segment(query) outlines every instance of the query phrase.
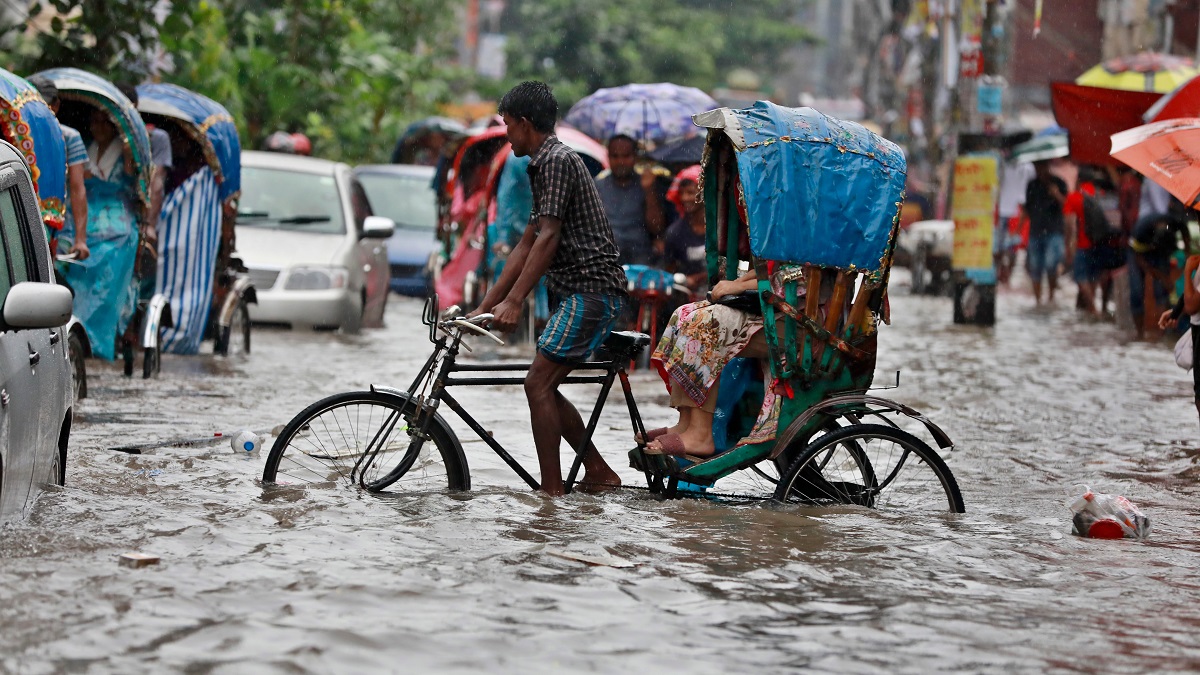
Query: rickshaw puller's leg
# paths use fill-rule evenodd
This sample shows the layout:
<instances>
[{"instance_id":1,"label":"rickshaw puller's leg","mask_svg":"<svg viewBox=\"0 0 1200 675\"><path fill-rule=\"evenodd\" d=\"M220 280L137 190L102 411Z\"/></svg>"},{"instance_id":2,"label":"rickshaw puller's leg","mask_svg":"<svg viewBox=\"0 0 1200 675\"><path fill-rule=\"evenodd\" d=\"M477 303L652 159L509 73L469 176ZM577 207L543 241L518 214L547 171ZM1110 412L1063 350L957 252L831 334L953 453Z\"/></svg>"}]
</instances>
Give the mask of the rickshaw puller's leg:
<instances>
[{"instance_id":1,"label":"rickshaw puller's leg","mask_svg":"<svg viewBox=\"0 0 1200 675\"><path fill-rule=\"evenodd\" d=\"M599 487L615 487L621 484L620 478L604 460L590 438L583 459L584 475L579 483L584 491L593 490ZM586 432L586 426L574 405L559 392L555 391L556 401L563 438L579 454Z\"/></svg>"},{"instance_id":2,"label":"rickshaw puller's leg","mask_svg":"<svg viewBox=\"0 0 1200 675\"><path fill-rule=\"evenodd\" d=\"M553 497L565 494L559 455L564 426L558 403L558 387L573 370L573 365L553 362L538 352L526 376L524 387L531 414L531 426L540 466L542 490ZM567 413L568 423L582 428L582 421L573 407L562 412Z\"/></svg>"}]
</instances>

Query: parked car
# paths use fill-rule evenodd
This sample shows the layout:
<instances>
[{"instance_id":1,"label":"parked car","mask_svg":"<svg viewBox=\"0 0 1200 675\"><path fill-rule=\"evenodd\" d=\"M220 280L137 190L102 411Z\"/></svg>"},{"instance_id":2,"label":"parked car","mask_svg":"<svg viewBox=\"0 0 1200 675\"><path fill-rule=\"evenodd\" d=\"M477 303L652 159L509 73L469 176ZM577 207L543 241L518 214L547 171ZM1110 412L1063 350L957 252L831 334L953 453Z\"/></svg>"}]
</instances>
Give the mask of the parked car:
<instances>
[{"instance_id":1,"label":"parked car","mask_svg":"<svg viewBox=\"0 0 1200 675\"><path fill-rule=\"evenodd\" d=\"M392 219L396 225L395 234L386 242L391 275L390 287L393 291L405 295L427 297L431 289L431 277L441 246L436 236L437 218L436 194L432 186L435 168L415 165L365 165L354 168L354 173L360 181L375 213Z\"/></svg>"},{"instance_id":2,"label":"parked car","mask_svg":"<svg viewBox=\"0 0 1200 675\"><path fill-rule=\"evenodd\" d=\"M55 283L49 249L30 172L21 154L9 143L0 141L0 328L0 521L22 516L43 484L64 484L73 399L72 374L65 335L73 304L70 290Z\"/></svg>"},{"instance_id":3,"label":"parked car","mask_svg":"<svg viewBox=\"0 0 1200 675\"><path fill-rule=\"evenodd\" d=\"M257 303L249 307L252 322L356 331L362 326L381 326L390 283L385 241L394 233L394 223L388 218L373 215L362 186L346 164L290 154L248 151L242 152L242 187L236 231L237 248L257 290Z\"/></svg>"}]
</instances>

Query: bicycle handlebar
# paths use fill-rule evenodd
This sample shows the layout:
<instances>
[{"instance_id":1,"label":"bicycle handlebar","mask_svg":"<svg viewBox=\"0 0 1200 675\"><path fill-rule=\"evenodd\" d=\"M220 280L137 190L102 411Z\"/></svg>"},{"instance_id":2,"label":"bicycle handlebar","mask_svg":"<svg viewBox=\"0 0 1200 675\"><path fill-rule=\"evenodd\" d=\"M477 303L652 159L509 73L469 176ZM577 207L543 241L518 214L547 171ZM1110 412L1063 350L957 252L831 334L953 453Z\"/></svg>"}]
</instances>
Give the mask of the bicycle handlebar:
<instances>
[{"instance_id":1,"label":"bicycle handlebar","mask_svg":"<svg viewBox=\"0 0 1200 675\"><path fill-rule=\"evenodd\" d=\"M443 322L443 325L459 327L489 338L501 346L505 344L503 340L489 331L478 325L478 323L492 318L492 314L481 314L469 319L464 317L458 317L454 319Z\"/></svg>"}]
</instances>

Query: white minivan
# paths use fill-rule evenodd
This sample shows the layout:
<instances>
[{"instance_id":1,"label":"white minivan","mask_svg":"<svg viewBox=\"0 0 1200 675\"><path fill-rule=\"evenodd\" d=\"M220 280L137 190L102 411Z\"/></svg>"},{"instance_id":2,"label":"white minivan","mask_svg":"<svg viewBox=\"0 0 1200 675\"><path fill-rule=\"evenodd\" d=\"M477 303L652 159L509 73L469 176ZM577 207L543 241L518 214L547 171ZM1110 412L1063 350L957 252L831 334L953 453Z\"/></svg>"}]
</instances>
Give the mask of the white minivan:
<instances>
[{"instance_id":1,"label":"white minivan","mask_svg":"<svg viewBox=\"0 0 1200 675\"><path fill-rule=\"evenodd\" d=\"M282 153L246 151L242 153L242 185L236 231L237 248L257 291L257 304L250 306L250 319L255 322L357 331L360 326L382 326L390 279L386 242L395 228L392 220L372 215L365 193L347 164Z\"/></svg>"},{"instance_id":2,"label":"white minivan","mask_svg":"<svg viewBox=\"0 0 1200 675\"><path fill-rule=\"evenodd\" d=\"M66 325L70 319L73 305L70 290L54 283L52 262L29 170L17 148L0 140L0 521L23 517L43 484L65 484L67 444L71 425L72 373L67 352Z\"/></svg>"}]
</instances>

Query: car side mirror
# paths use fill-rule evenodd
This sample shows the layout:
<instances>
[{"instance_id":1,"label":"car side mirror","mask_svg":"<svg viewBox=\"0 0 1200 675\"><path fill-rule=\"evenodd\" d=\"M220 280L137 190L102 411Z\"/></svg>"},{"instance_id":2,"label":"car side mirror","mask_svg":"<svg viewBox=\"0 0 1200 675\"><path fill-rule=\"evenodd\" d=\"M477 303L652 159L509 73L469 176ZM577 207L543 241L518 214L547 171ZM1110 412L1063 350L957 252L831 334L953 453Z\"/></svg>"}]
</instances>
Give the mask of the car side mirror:
<instances>
[{"instance_id":1,"label":"car side mirror","mask_svg":"<svg viewBox=\"0 0 1200 675\"><path fill-rule=\"evenodd\" d=\"M73 309L73 298L69 289L54 283L32 282L22 282L13 286L9 291L3 303L3 321L8 329L40 329L64 326L70 319Z\"/></svg>"},{"instance_id":2,"label":"car side mirror","mask_svg":"<svg viewBox=\"0 0 1200 675\"><path fill-rule=\"evenodd\" d=\"M395 230L395 223L392 219L381 216L367 216L364 220L362 228L362 238L367 239L387 239L391 237Z\"/></svg>"}]
</instances>

